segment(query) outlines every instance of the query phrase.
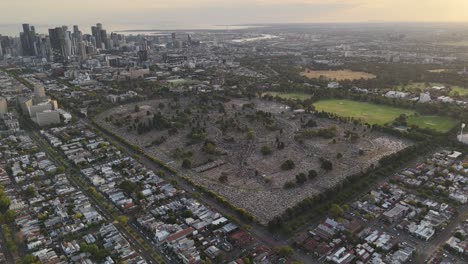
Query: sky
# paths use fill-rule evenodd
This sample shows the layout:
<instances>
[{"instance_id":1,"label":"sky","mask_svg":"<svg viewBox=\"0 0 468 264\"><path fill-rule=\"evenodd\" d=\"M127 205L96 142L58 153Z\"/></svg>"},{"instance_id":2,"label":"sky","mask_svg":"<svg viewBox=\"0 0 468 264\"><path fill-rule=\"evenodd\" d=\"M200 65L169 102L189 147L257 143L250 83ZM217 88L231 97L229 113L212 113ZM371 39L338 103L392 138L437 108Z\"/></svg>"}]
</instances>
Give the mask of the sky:
<instances>
[{"instance_id":1,"label":"sky","mask_svg":"<svg viewBox=\"0 0 468 264\"><path fill-rule=\"evenodd\" d=\"M100 22L104 24L123 25L129 29L150 29L166 28L183 25L224 25L266 23L371 22L468 22L468 0L0 0L0 25L17 25L24 23L43 25L67 25L78 24L90 25L96 22Z\"/></svg>"}]
</instances>

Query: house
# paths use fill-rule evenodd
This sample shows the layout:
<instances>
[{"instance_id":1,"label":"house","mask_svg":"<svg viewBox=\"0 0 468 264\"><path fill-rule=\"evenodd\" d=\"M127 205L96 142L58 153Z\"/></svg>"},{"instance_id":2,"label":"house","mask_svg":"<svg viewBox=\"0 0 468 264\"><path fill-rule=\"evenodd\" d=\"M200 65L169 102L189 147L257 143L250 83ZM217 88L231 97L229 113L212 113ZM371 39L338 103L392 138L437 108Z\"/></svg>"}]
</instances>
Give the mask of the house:
<instances>
[{"instance_id":1,"label":"house","mask_svg":"<svg viewBox=\"0 0 468 264\"><path fill-rule=\"evenodd\" d=\"M335 89L340 87L340 84L337 82L332 82L328 83L327 87L330 89Z\"/></svg>"},{"instance_id":2,"label":"house","mask_svg":"<svg viewBox=\"0 0 468 264\"><path fill-rule=\"evenodd\" d=\"M431 98L430 93L420 93L419 100L420 103L424 103L432 101L431 100Z\"/></svg>"},{"instance_id":3,"label":"house","mask_svg":"<svg viewBox=\"0 0 468 264\"><path fill-rule=\"evenodd\" d=\"M396 204L393 208L383 213L383 215L388 222L392 223L400 219L407 213L409 209L408 207L401 204Z\"/></svg>"}]
</instances>

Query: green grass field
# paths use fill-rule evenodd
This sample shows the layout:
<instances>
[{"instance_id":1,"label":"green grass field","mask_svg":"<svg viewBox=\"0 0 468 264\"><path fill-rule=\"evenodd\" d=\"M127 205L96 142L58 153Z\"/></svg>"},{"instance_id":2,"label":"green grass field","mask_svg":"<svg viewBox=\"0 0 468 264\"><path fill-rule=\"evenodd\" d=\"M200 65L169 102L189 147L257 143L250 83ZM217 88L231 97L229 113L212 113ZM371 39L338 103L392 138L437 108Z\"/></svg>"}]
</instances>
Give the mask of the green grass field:
<instances>
[{"instance_id":1,"label":"green grass field","mask_svg":"<svg viewBox=\"0 0 468 264\"><path fill-rule=\"evenodd\" d=\"M457 123L456 121L451 118L447 117L433 116L411 116L407 118L408 125L415 125L421 128L426 128L435 130L435 131L444 133L447 132L453 128Z\"/></svg>"},{"instance_id":2,"label":"green grass field","mask_svg":"<svg viewBox=\"0 0 468 264\"><path fill-rule=\"evenodd\" d=\"M362 121L370 124L374 124L383 125L389 123L393 121L402 114L405 114L409 116L414 114L415 111L399 108L387 106L349 100L322 100L314 103L316 110L334 113L341 116L347 117L351 117L362 120Z\"/></svg>"},{"instance_id":3,"label":"green grass field","mask_svg":"<svg viewBox=\"0 0 468 264\"><path fill-rule=\"evenodd\" d=\"M274 96L278 96L285 99L296 99L303 100L310 99L312 95L308 94L300 93L289 93L271 92L266 92L268 93L263 93L276 97Z\"/></svg>"},{"instance_id":4,"label":"green grass field","mask_svg":"<svg viewBox=\"0 0 468 264\"><path fill-rule=\"evenodd\" d=\"M459 96L468 96L468 88L464 88L456 86L457 87L452 87L452 92L451 90L450 95L455 95L453 94L458 93Z\"/></svg>"}]
</instances>

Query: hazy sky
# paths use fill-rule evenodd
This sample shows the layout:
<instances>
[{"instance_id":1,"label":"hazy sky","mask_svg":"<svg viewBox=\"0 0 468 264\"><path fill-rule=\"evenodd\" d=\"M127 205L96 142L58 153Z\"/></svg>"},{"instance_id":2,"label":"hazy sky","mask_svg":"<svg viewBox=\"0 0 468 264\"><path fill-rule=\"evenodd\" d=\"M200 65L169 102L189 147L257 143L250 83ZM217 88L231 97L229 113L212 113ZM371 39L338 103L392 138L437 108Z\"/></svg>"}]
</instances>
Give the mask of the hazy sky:
<instances>
[{"instance_id":1,"label":"hazy sky","mask_svg":"<svg viewBox=\"0 0 468 264\"><path fill-rule=\"evenodd\" d=\"M258 23L313 22L355 22L378 21L468 21L468 0L0 0L0 24L14 24L26 22L40 24L91 24L97 21L107 24L154 24L154 28L158 28L158 24L165 25L177 24L181 25L194 24L204 25L223 24Z\"/></svg>"}]
</instances>

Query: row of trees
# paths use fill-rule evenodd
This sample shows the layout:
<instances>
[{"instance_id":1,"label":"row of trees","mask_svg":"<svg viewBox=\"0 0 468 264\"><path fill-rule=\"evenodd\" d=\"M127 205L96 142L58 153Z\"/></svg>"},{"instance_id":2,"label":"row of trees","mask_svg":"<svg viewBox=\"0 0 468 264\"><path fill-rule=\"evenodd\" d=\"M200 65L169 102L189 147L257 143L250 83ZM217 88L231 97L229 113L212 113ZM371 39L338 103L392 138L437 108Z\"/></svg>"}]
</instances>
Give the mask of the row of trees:
<instances>
[{"instance_id":1,"label":"row of trees","mask_svg":"<svg viewBox=\"0 0 468 264\"><path fill-rule=\"evenodd\" d=\"M416 158L427 154L437 148L437 143L446 144L448 143L436 142L429 140L409 147L401 151L381 159L378 166L348 177L334 187L312 197L308 198L297 204L287 209L282 215L275 218L268 223L269 230L290 233L315 218L327 213L333 204L341 204L346 203L358 194L365 192L371 186L384 177L389 176L406 163Z\"/></svg>"}]
</instances>

